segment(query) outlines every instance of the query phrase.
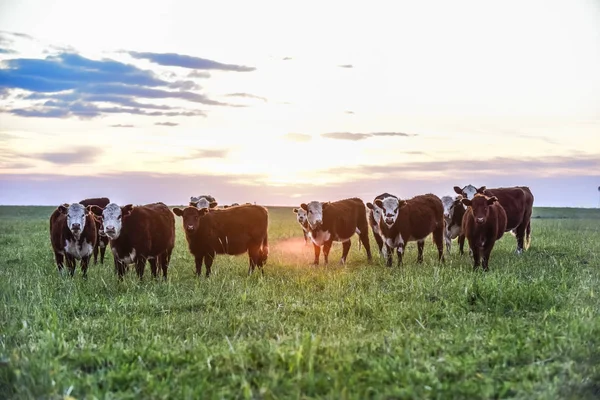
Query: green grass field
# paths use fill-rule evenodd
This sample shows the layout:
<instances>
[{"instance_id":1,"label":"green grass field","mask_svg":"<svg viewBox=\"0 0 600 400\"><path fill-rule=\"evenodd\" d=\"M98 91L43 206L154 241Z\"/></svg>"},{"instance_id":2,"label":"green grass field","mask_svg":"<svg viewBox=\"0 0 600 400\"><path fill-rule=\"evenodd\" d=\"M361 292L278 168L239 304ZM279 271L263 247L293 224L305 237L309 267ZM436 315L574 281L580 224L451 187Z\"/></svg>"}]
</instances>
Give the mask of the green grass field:
<instances>
[{"instance_id":1,"label":"green grass field","mask_svg":"<svg viewBox=\"0 0 600 400\"><path fill-rule=\"evenodd\" d=\"M355 236L347 266L338 266L342 245L334 245L329 266L311 267L312 248L304 246L301 231L290 208L270 208L270 257L264 273L247 277L248 257L217 256L210 279L195 277L193 259L187 249L180 218L176 218L177 240L167 281L153 281L148 268L141 284L131 268L123 283L116 280L110 251L105 265L91 265L87 282L81 279L79 266L75 278L58 275L49 241L48 220L52 207L0 207L0 399L100 398L137 399L257 398L261 399L316 398L454 399L459 398L583 399L600 398L600 210L535 209L531 250L520 256L514 255L516 240L509 233L494 247L489 273L473 272L469 256L458 256L456 242L444 265L437 264L431 239L426 243L425 264L416 265L416 244L409 244L403 268L386 268L379 259L373 238L374 262L367 265L364 250L359 252Z\"/></svg>"}]
</instances>

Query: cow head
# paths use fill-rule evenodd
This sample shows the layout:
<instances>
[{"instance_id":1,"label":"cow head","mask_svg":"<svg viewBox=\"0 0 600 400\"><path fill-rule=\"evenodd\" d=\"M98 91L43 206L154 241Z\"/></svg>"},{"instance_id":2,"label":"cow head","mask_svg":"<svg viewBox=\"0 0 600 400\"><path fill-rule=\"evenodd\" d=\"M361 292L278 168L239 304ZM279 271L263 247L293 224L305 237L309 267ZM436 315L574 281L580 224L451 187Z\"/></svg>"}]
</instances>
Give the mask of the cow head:
<instances>
[{"instance_id":1,"label":"cow head","mask_svg":"<svg viewBox=\"0 0 600 400\"><path fill-rule=\"evenodd\" d=\"M104 237L108 236L104 233L103 223L102 218L103 208L96 205L92 205L87 207L91 212L98 227L98 234L103 237Z\"/></svg>"},{"instance_id":2,"label":"cow head","mask_svg":"<svg viewBox=\"0 0 600 400\"><path fill-rule=\"evenodd\" d=\"M330 202L323 202L313 201L307 204L302 202L301 207L307 213L307 217L308 223L311 229L316 229L320 228L323 222L323 213L326 208L330 205Z\"/></svg>"},{"instance_id":3,"label":"cow head","mask_svg":"<svg viewBox=\"0 0 600 400\"><path fill-rule=\"evenodd\" d=\"M184 230L191 233L196 231L200 228L201 217L208 213L209 209L205 207L201 209L191 206L183 208L174 208L173 213L178 216L182 217Z\"/></svg>"},{"instance_id":4,"label":"cow head","mask_svg":"<svg viewBox=\"0 0 600 400\"><path fill-rule=\"evenodd\" d=\"M400 208L406 205L406 201L399 199L395 197L388 197L384 199L376 199L374 204L382 209L382 214L381 218L388 227L390 227L396 222L399 212Z\"/></svg>"},{"instance_id":5,"label":"cow head","mask_svg":"<svg viewBox=\"0 0 600 400\"><path fill-rule=\"evenodd\" d=\"M484 224L487 220L489 213L489 207L493 204L498 201L495 196L491 197L477 194L472 200L466 199L461 200L464 205L468 207L471 207L476 224Z\"/></svg>"},{"instance_id":6,"label":"cow head","mask_svg":"<svg viewBox=\"0 0 600 400\"><path fill-rule=\"evenodd\" d=\"M296 215L297 221L300 225L304 226L307 221L307 211L302 208L294 208L293 211Z\"/></svg>"},{"instance_id":7,"label":"cow head","mask_svg":"<svg viewBox=\"0 0 600 400\"><path fill-rule=\"evenodd\" d=\"M377 225L379 225L381 218L383 214L383 209L381 208L375 204L368 202L369 203L366 203L367 208L371 211L369 211L373 217L374 220Z\"/></svg>"},{"instance_id":8,"label":"cow head","mask_svg":"<svg viewBox=\"0 0 600 400\"><path fill-rule=\"evenodd\" d=\"M455 197L448 196L444 196L441 198L444 210L444 217L447 221L451 221L453 217L456 206L463 206L461 201L463 198L462 194Z\"/></svg>"},{"instance_id":9,"label":"cow head","mask_svg":"<svg viewBox=\"0 0 600 400\"><path fill-rule=\"evenodd\" d=\"M198 209L207 208L215 208L218 204L213 196L209 195L202 195L200 196L192 196L190 199L189 206L197 207Z\"/></svg>"},{"instance_id":10,"label":"cow head","mask_svg":"<svg viewBox=\"0 0 600 400\"><path fill-rule=\"evenodd\" d=\"M74 203L70 205L63 204L58 207L59 211L67 216L66 221L68 228L76 239L80 239L79 238L85 227L87 215L89 211L82 205L78 203Z\"/></svg>"},{"instance_id":11,"label":"cow head","mask_svg":"<svg viewBox=\"0 0 600 400\"><path fill-rule=\"evenodd\" d=\"M114 203L110 203L102 210L102 217L104 232L111 240L117 239L120 235L124 220L129 217L134 207L132 204L121 207Z\"/></svg>"},{"instance_id":12,"label":"cow head","mask_svg":"<svg viewBox=\"0 0 600 400\"><path fill-rule=\"evenodd\" d=\"M457 194L461 195L465 198L470 200L473 199L476 194L483 194L483 192L486 188L486 186L483 186L479 188L479 189L474 186L470 184L463 188L457 187L459 186L454 186L454 190Z\"/></svg>"}]
</instances>

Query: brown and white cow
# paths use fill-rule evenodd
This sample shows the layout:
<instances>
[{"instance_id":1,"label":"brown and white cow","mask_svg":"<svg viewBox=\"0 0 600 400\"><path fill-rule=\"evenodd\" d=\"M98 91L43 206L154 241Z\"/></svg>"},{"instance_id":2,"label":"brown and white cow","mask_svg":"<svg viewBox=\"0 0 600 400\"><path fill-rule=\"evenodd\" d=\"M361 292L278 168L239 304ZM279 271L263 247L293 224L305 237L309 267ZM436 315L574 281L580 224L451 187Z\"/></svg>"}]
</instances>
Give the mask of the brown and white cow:
<instances>
[{"instance_id":1,"label":"brown and white cow","mask_svg":"<svg viewBox=\"0 0 600 400\"><path fill-rule=\"evenodd\" d=\"M480 194L476 194L472 200L466 199L462 199L462 203L468 207L463 219L462 226L469 243L470 248L472 252L474 261L473 268L476 269L482 264L484 270L488 271L488 266L490 255L496 241L501 238L506 230L507 222L507 215L504 209L496 197L490 197Z\"/></svg>"},{"instance_id":2,"label":"brown and white cow","mask_svg":"<svg viewBox=\"0 0 600 400\"><path fill-rule=\"evenodd\" d=\"M109 241L108 237L104 233L102 230L102 225L96 220L98 231L97 240L93 250L93 259L94 264L97 264L98 255L100 252L100 263L103 264L104 262L105 254ZM109 198L103 197L101 198L92 198L81 200L79 203L85 206L85 207L94 205L103 208L107 206L110 202Z\"/></svg>"},{"instance_id":3,"label":"brown and white cow","mask_svg":"<svg viewBox=\"0 0 600 400\"><path fill-rule=\"evenodd\" d=\"M74 203L70 205L66 204L58 206L50 216L50 238L54 253L58 271L62 272L65 259L67 267L71 276L73 276L76 268L76 260L81 260L81 266L83 277L86 278L90 258L97 239L97 231L95 219L89 209L78 203Z\"/></svg>"},{"instance_id":4,"label":"brown and white cow","mask_svg":"<svg viewBox=\"0 0 600 400\"><path fill-rule=\"evenodd\" d=\"M380 256L383 258L387 258L387 247L384 246L384 242L381 234L381 230L379 226L380 221L383 210L381 208L374 204L377 199L383 200L388 197L392 197L397 198L397 197L388 193L384 193L379 195L374 198L373 203L366 203L367 210L367 218L378 247Z\"/></svg>"},{"instance_id":5,"label":"brown and white cow","mask_svg":"<svg viewBox=\"0 0 600 400\"><path fill-rule=\"evenodd\" d=\"M296 218L303 231L303 236L305 241L305 245L308 245L310 241L310 237L309 235L310 229L308 224L307 211L302 208L294 208L293 211L296 215Z\"/></svg>"},{"instance_id":6,"label":"brown and white cow","mask_svg":"<svg viewBox=\"0 0 600 400\"><path fill-rule=\"evenodd\" d=\"M158 268L162 269L163 279L167 279L167 272L175 241L175 218L169 208L162 202L136 206L129 204L121 207L114 203L109 203L104 209L92 205L92 209L96 215L101 215L105 234L109 237L111 249L115 260L115 269L119 278L123 278L127 264L135 264L137 274L141 280L143 277L146 261L150 262L152 277L158 277Z\"/></svg>"},{"instance_id":7,"label":"brown and white cow","mask_svg":"<svg viewBox=\"0 0 600 400\"><path fill-rule=\"evenodd\" d=\"M173 208L173 214L182 217L183 225L189 250L195 258L196 274L200 276L203 262L206 266L206 277L210 276L212 265L216 254L240 255L248 251L249 259L249 267L248 274L252 273L257 266L264 275L263 267L266 263L268 256L268 212L266 208L258 205L243 205L219 210L210 210L206 207L201 209L192 206L184 208Z\"/></svg>"},{"instance_id":8,"label":"brown and white cow","mask_svg":"<svg viewBox=\"0 0 600 400\"><path fill-rule=\"evenodd\" d=\"M471 201L477 193L491 197L495 196L505 211L507 216L507 220L506 231L514 232L517 240L517 247L516 251L519 255L525 250L529 248L531 240L531 220L534 198L533 194L527 186L520 186L504 188L499 188L487 189L485 185L477 189L472 185L468 185L463 188L457 186L453 187L455 191Z\"/></svg>"},{"instance_id":9,"label":"brown and white cow","mask_svg":"<svg viewBox=\"0 0 600 400\"><path fill-rule=\"evenodd\" d=\"M389 197L383 200L377 199L374 203L383 210L379 226L384 240L387 246L387 265L392 266L393 250L395 248L398 256L398 265L402 264L404 248L409 241L417 241L418 249L418 255L417 262L423 262L423 251L425 238L432 233L434 242L438 250L438 257L440 261L444 261L443 250L443 232L444 228L443 207L441 200L432 194L419 195L407 200L403 200L393 197Z\"/></svg>"},{"instance_id":10,"label":"brown and white cow","mask_svg":"<svg viewBox=\"0 0 600 400\"><path fill-rule=\"evenodd\" d=\"M444 240L446 244L446 249L447 253L450 253L451 249L452 240L458 237L459 251L461 255L464 254L464 248L465 236L462 230L462 219L466 211L466 207L460 201L464 198L460 195L454 197L448 196L443 196L441 199L444 209L444 217L445 223L444 236Z\"/></svg>"},{"instance_id":11,"label":"brown and white cow","mask_svg":"<svg viewBox=\"0 0 600 400\"><path fill-rule=\"evenodd\" d=\"M198 196L192 196L190 199L189 206L191 206L199 208L199 209L204 208L210 208L208 209L216 208L218 204L214 197L210 195L202 195Z\"/></svg>"},{"instance_id":12,"label":"brown and white cow","mask_svg":"<svg viewBox=\"0 0 600 400\"><path fill-rule=\"evenodd\" d=\"M345 264L351 246L350 239L356 232L359 236L359 238L366 251L368 260L372 259L368 235L368 224L365 211L365 204L360 198L352 198L331 202L323 202L313 201L307 204L302 202L301 207L306 212L310 231L310 237L313 243L315 257L314 265L318 265L322 245L325 264L328 264L328 257L333 241L342 242L343 247L342 252L341 263Z\"/></svg>"}]
</instances>

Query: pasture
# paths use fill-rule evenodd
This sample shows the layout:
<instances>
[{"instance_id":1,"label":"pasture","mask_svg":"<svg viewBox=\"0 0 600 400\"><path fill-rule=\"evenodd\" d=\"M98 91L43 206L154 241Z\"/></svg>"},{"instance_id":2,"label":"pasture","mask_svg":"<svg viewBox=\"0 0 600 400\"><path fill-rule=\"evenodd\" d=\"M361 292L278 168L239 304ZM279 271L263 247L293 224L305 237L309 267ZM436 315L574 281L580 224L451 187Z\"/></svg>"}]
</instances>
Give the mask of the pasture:
<instances>
[{"instance_id":1,"label":"pasture","mask_svg":"<svg viewBox=\"0 0 600 400\"><path fill-rule=\"evenodd\" d=\"M514 255L516 240L508 233L495 245L488 273L473 272L471 258L457 255L456 240L445 264L437 264L431 238L425 244L425 263L416 265L416 243L407 246L403 267L386 268L370 235L375 262L369 264L354 235L347 266L340 266L341 244L334 244L328 266L312 267L313 248L304 246L301 229L290 208L270 208L270 253L263 277L259 272L247 278L248 257L217 256L211 278L196 278L179 216L176 220L177 238L167 282L152 280L148 265L141 284L131 268L123 283L115 277L110 249L104 265L92 265L84 282L79 265L74 279L58 275L49 241L48 218L54 207L0 207L0 399L51 398L187 399L208 398L396 398L598 398L600 394L600 210L534 209L531 249L520 256Z\"/></svg>"}]
</instances>

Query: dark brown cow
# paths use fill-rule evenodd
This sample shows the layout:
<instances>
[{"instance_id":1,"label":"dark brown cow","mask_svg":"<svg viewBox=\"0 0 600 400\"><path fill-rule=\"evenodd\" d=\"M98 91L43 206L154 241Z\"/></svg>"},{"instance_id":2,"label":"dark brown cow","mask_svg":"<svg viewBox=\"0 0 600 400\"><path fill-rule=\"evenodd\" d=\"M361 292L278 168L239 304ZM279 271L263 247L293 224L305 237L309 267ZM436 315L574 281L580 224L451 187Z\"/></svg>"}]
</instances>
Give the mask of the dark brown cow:
<instances>
[{"instance_id":1,"label":"dark brown cow","mask_svg":"<svg viewBox=\"0 0 600 400\"><path fill-rule=\"evenodd\" d=\"M381 258L387 258L387 247L384 247L384 243L381 234L381 230L379 226L379 223L381 219L381 215L383 210L379 207L372 203L368 202L366 206L368 210L368 222L371 227L372 232L377 244ZM375 197L373 203L378 199L383 200L388 197L397 197L388 193L384 193Z\"/></svg>"},{"instance_id":2,"label":"dark brown cow","mask_svg":"<svg viewBox=\"0 0 600 400\"><path fill-rule=\"evenodd\" d=\"M368 260L371 261L372 257L368 235L368 224L365 209L365 205L361 199L357 198L351 198L332 202L326 202L324 203L316 201L301 204L301 208L306 211L310 230L310 236L314 246L314 252L315 256L314 265L318 265L321 248L323 245L323 251L325 264L328 264L328 257L333 241L342 242L343 249L342 252L341 263L345 264L351 246L350 239L356 232L366 251Z\"/></svg>"},{"instance_id":3,"label":"dark brown cow","mask_svg":"<svg viewBox=\"0 0 600 400\"><path fill-rule=\"evenodd\" d=\"M105 253L109 242L109 238L104 234L101 228L102 224L97 222L98 231L97 240L93 250L93 256L94 264L98 264L97 263L98 254L100 253L100 263L103 264L104 263ZM109 198L103 197L101 198L92 198L81 200L79 203L85 206L92 206L94 205L103 208L107 206L110 202Z\"/></svg>"},{"instance_id":4,"label":"dark brown cow","mask_svg":"<svg viewBox=\"0 0 600 400\"><path fill-rule=\"evenodd\" d=\"M462 199L462 203L468 207L463 219L462 225L473 255L474 263L473 268L477 269L482 263L483 269L487 271L491 252L494 246L496 240L500 239L506 230L507 224L507 215L504 209L496 197L488 197L477 193L472 200Z\"/></svg>"},{"instance_id":5,"label":"dark brown cow","mask_svg":"<svg viewBox=\"0 0 600 400\"><path fill-rule=\"evenodd\" d=\"M476 193L483 194L489 197L495 196L500 204L506 212L507 220L506 231L510 231L514 232L517 240L517 247L516 251L519 255L525 250L529 248L531 240L531 220L534 198L533 194L527 186L487 189L484 185L478 189L471 185L468 185L461 189L457 186L454 187L455 192L461 194L471 201Z\"/></svg>"},{"instance_id":6,"label":"dark brown cow","mask_svg":"<svg viewBox=\"0 0 600 400\"><path fill-rule=\"evenodd\" d=\"M433 194L418 195L408 200L401 200L395 197L375 200L375 204L384 210L379 224L383 238L387 246L387 265L392 266L393 250L395 248L398 256L398 265L402 264L403 253L407 242L412 241L417 241L418 249L418 257L417 262L423 262L423 251L425 238L432 233L434 242L438 250L439 261L444 261L443 250L443 232L444 228L443 207L441 200Z\"/></svg>"},{"instance_id":7,"label":"dark brown cow","mask_svg":"<svg viewBox=\"0 0 600 400\"><path fill-rule=\"evenodd\" d=\"M162 268L163 278L167 279L167 272L175 240L175 218L169 208L161 202L138 206L128 205L121 207L114 203L110 203L103 209L92 205L92 209L96 215L101 215L105 234L109 237L111 247L115 261L115 268L119 278L122 279L127 264L135 264L138 276L142 280L146 262L149 261L153 278L158 276L158 268Z\"/></svg>"},{"instance_id":8,"label":"dark brown cow","mask_svg":"<svg viewBox=\"0 0 600 400\"><path fill-rule=\"evenodd\" d=\"M173 214L182 217L183 226L190 251L195 258L196 274L200 276L203 262L206 266L206 277L210 276L212 265L216 254L240 255L248 251L249 259L249 267L248 274L252 273L257 266L264 275L263 267L266 263L268 256L268 212L265 207L254 205L242 205L224 209L210 210L206 208L199 209L192 206L184 208L173 208Z\"/></svg>"},{"instance_id":9,"label":"dark brown cow","mask_svg":"<svg viewBox=\"0 0 600 400\"><path fill-rule=\"evenodd\" d=\"M62 272L65 258L67 267L71 276L73 276L76 268L76 260L81 260L81 265L83 277L86 278L90 258L97 239L97 231L95 219L93 215L90 211L90 207L87 208L77 202L70 205L64 204L59 206L50 216L50 238L59 272Z\"/></svg>"},{"instance_id":10,"label":"dark brown cow","mask_svg":"<svg viewBox=\"0 0 600 400\"><path fill-rule=\"evenodd\" d=\"M458 237L459 251L460 255L464 254L464 248L465 236L462 230L462 220L467 208L462 203L463 195L459 195L454 198L450 196L443 196L441 199L444 209L445 230L444 231L444 240L446 244L446 249L447 253L450 253L452 240Z\"/></svg>"}]
</instances>

